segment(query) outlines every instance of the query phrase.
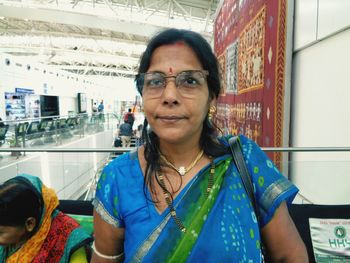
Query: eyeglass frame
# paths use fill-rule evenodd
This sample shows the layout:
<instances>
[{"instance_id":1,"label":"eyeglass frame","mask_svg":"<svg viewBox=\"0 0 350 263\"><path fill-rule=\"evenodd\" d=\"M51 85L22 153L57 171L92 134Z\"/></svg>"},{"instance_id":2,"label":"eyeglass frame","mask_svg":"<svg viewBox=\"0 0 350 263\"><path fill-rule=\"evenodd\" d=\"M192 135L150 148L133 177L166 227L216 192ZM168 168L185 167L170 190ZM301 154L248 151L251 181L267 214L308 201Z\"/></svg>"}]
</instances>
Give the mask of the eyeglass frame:
<instances>
[{"instance_id":1,"label":"eyeglass frame","mask_svg":"<svg viewBox=\"0 0 350 263\"><path fill-rule=\"evenodd\" d=\"M140 73L135 76L135 78L136 86L139 92L143 95L143 93L145 77L148 74L154 74L156 73L163 77L164 81L165 80L163 85L162 87L163 89L159 96L160 97L166 87L168 82L166 80L170 78L174 78L174 82L177 89L179 89L180 85L177 84L177 80L176 82L178 76L184 73L194 73L198 72L202 74L203 80L204 78L206 82L209 75L209 71L205 70L185 70L180 72L176 75L167 76L165 73L161 72L150 72ZM143 83L141 86L138 82L143 76Z\"/></svg>"}]
</instances>

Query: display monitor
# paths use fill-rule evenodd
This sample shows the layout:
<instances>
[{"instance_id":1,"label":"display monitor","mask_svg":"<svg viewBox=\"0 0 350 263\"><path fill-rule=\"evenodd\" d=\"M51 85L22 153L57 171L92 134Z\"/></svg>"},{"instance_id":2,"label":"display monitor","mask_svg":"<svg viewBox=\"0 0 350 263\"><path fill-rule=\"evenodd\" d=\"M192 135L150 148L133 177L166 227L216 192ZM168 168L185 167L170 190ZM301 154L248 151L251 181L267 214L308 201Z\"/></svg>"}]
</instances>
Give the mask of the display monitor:
<instances>
[{"instance_id":1,"label":"display monitor","mask_svg":"<svg viewBox=\"0 0 350 263\"><path fill-rule=\"evenodd\" d=\"M85 113L87 110L87 101L86 94L84 93L78 93L78 109L79 113Z\"/></svg>"},{"instance_id":2,"label":"display monitor","mask_svg":"<svg viewBox=\"0 0 350 263\"><path fill-rule=\"evenodd\" d=\"M40 97L40 103L41 115L42 117L51 116L58 116L59 114L59 98L58 96L54 96L42 95Z\"/></svg>"}]
</instances>

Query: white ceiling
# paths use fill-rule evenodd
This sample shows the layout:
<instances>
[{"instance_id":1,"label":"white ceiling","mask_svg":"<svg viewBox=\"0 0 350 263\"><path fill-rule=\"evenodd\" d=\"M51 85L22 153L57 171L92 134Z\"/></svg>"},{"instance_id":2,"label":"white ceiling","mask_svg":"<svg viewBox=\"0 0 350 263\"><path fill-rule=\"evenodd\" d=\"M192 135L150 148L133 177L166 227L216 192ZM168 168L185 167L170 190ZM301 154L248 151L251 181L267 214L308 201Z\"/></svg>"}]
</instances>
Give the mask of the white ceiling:
<instances>
[{"instance_id":1,"label":"white ceiling","mask_svg":"<svg viewBox=\"0 0 350 263\"><path fill-rule=\"evenodd\" d=\"M140 55L143 51L148 40L154 33L168 27L173 27L190 29L201 33L211 42L213 34L213 22L216 10L219 4L220 0L102 0L33 0L29 1L21 0L0 0L0 52L9 54L24 58L28 62L39 63L86 76L99 75L128 77L135 73Z\"/></svg>"}]
</instances>

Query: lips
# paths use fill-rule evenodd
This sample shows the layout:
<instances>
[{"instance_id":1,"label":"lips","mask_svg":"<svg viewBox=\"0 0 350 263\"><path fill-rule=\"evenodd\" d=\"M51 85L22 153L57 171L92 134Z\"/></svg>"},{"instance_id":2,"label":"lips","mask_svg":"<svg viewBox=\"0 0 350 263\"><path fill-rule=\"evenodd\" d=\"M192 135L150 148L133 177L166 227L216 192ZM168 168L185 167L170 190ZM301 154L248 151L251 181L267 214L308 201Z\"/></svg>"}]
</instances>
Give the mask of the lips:
<instances>
[{"instance_id":1,"label":"lips","mask_svg":"<svg viewBox=\"0 0 350 263\"><path fill-rule=\"evenodd\" d=\"M173 123L178 121L186 119L184 116L178 116L170 115L166 115L164 116L157 116L156 118L161 121L169 123Z\"/></svg>"}]
</instances>

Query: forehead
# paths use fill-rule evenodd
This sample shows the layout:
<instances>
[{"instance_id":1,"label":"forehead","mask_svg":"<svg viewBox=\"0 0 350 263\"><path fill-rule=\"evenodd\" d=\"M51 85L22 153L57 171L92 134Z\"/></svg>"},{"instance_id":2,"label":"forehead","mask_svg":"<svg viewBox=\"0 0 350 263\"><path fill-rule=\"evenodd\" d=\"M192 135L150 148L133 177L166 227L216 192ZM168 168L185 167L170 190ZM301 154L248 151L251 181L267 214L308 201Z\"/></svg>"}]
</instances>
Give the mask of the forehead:
<instances>
[{"instance_id":1,"label":"forehead","mask_svg":"<svg viewBox=\"0 0 350 263\"><path fill-rule=\"evenodd\" d=\"M198 69L203 69L203 68L196 54L191 47L182 42L178 42L178 43L166 45L161 46L155 49L151 57L150 66L148 70L149 71L157 70L163 72L168 72L170 68L174 73L180 72L185 70Z\"/></svg>"}]
</instances>

